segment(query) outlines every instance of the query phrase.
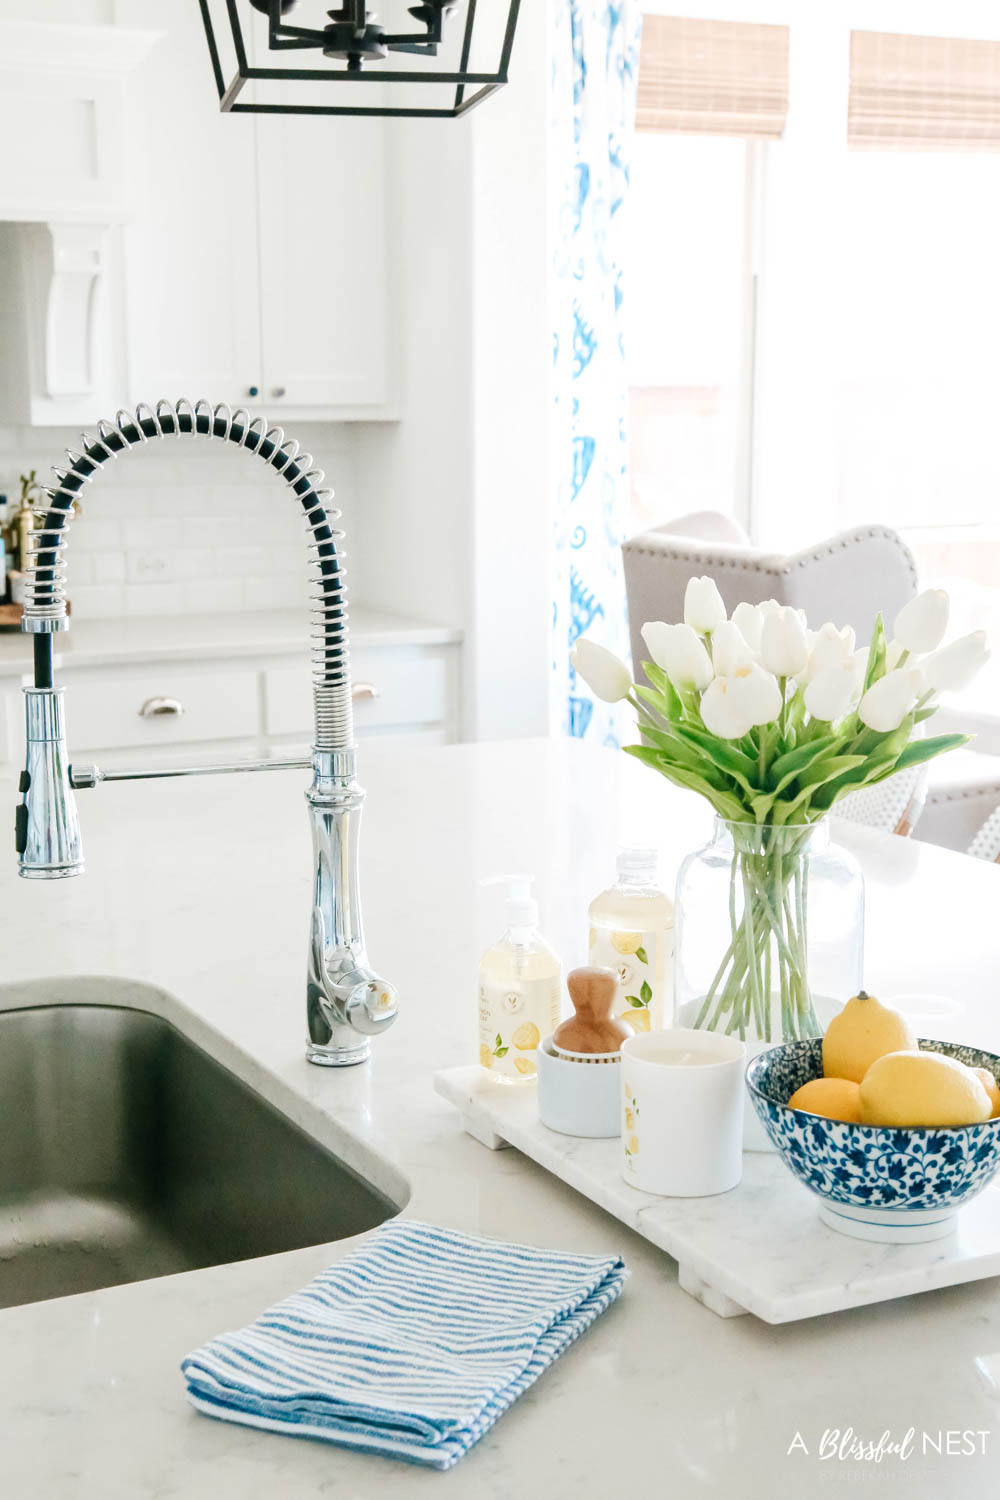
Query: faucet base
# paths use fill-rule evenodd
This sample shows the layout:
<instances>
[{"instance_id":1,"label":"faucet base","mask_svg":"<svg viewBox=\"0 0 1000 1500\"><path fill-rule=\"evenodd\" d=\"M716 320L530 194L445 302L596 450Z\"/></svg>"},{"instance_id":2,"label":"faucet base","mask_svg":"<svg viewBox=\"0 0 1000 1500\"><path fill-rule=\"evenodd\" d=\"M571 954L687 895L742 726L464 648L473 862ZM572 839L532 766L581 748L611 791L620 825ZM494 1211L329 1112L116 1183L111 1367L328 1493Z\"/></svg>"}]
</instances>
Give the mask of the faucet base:
<instances>
[{"instance_id":1,"label":"faucet base","mask_svg":"<svg viewBox=\"0 0 1000 1500\"><path fill-rule=\"evenodd\" d=\"M308 1061L316 1065L326 1067L341 1067L352 1066L367 1061L371 1053L371 1047L369 1038L361 1038L356 1045L338 1047L332 1046L324 1047L311 1041L307 1042L306 1055Z\"/></svg>"}]
</instances>

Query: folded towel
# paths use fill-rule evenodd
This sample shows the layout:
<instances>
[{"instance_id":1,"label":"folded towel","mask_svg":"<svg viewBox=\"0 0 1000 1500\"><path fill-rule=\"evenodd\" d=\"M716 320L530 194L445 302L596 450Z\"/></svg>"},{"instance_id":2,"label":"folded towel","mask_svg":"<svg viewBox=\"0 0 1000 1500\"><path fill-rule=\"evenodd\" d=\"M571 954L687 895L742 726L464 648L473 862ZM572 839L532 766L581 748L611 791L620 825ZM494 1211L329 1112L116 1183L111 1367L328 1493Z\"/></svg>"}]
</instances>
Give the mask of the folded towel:
<instances>
[{"instance_id":1,"label":"folded towel","mask_svg":"<svg viewBox=\"0 0 1000 1500\"><path fill-rule=\"evenodd\" d=\"M567 1254L487 1239L411 1221L393 1221L377 1230L357 1249L241 1331L221 1335L185 1358L182 1364L191 1403L205 1414L262 1428L317 1438L442 1469L450 1468L591 1322L620 1295L627 1273L621 1259Z\"/></svg>"}]
</instances>

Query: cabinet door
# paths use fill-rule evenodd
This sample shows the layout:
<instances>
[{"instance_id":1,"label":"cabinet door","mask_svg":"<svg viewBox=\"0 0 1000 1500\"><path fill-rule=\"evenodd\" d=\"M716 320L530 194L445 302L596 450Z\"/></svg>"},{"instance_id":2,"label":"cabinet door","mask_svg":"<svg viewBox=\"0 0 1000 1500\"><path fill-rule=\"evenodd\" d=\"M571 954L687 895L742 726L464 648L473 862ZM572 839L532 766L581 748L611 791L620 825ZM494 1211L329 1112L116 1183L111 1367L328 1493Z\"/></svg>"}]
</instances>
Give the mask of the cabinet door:
<instances>
[{"instance_id":1,"label":"cabinet door","mask_svg":"<svg viewBox=\"0 0 1000 1500\"><path fill-rule=\"evenodd\" d=\"M379 406L387 401L384 181L384 121L377 118L286 116L257 117L257 140L262 337L265 391L268 406L277 416L283 408L333 408Z\"/></svg>"},{"instance_id":2,"label":"cabinet door","mask_svg":"<svg viewBox=\"0 0 1000 1500\"><path fill-rule=\"evenodd\" d=\"M142 95L136 117L143 122L143 138L125 143L136 188L136 216L127 229L129 385L133 400L184 395L254 407L263 401L260 331L254 122L250 116L220 115L198 5L157 7L156 24L163 33L141 71ZM116 15L121 22L148 20L148 0L119 0Z\"/></svg>"}]
</instances>

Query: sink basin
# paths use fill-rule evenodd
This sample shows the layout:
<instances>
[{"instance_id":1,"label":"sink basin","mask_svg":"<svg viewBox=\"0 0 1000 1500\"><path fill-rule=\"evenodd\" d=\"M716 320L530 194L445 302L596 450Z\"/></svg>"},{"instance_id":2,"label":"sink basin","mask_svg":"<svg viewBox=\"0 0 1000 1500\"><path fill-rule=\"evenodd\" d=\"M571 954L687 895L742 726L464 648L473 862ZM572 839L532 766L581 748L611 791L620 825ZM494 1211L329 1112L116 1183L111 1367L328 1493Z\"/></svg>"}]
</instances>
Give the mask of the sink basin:
<instances>
[{"instance_id":1,"label":"sink basin","mask_svg":"<svg viewBox=\"0 0 1000 1500\"><path fill-rule=\"evenodd\" d=\"M108 1005L46 1005L0 1013L0 1308L333 1241L371 1228L397 1212L399 1208L161 1018L147 1012Z\"/></svg>"}]
</instances>

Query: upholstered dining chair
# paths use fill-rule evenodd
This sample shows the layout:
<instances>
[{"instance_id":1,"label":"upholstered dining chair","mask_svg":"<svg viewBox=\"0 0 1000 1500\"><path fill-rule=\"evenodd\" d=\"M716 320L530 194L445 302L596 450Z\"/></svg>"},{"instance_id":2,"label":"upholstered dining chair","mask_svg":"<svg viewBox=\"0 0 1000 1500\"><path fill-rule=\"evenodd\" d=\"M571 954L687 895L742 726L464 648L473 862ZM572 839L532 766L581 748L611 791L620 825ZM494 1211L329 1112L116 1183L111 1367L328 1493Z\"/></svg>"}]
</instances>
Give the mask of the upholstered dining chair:
<instances>
[{"instance_id":1,"label":"upholstered dining chair","mask_svg":"<svg viewBox=\"0 0 1000 1500\"><path fill-rule=\"evenodd\" d=\"M719 513L703 512L685 516L625 541L623 551L633 662L637 664L644 658L640 630L645 620L681 620L686 583L693 574L713 577L730 612L742 599L755 604L769 598L805 610L811 621L834 620L854 627L859 642L869 641L878 611L890 622L917 589L917 570L913 556L897 533L884 526L860 526L788 556L755 548L737 524Z\"/></svg>"},{"instance_id":2,"label":"upholstered dining chair","mask_svg":"<svg viewBox=\"0 0 1000 1500\"><path fill-rule=\"evenodd\" d=\"M1000 806L998 806L978 831L967 851L969 855L987 861L1000 863Z\"/></svg>"},{"instance_id":3,"label":"upholstered dining chair","mask_svg":"<svg viewBox=\"0 0 1000 1500\"><path fill-rule=\"evenodd\" d=\"M884 526L868 525L851 529L801 551L786 555L755 548L738 524L718 512L692 513L624 542L623 552L632 655L636 670L646 654L639 631L646 620L682 620L685 588L691 575L708 575L714 579L730 613L741 600L756 603L768 598L805 610L814 623L830 619L853 626L859 642L868 642L879 610L889 623L917 590L917 572L914 558L898 534ZM866 825L906 835L912 833L924 805L927 783L926 768L919 768L842 799L836 814Z\"/></svg>"}]
</instances>

